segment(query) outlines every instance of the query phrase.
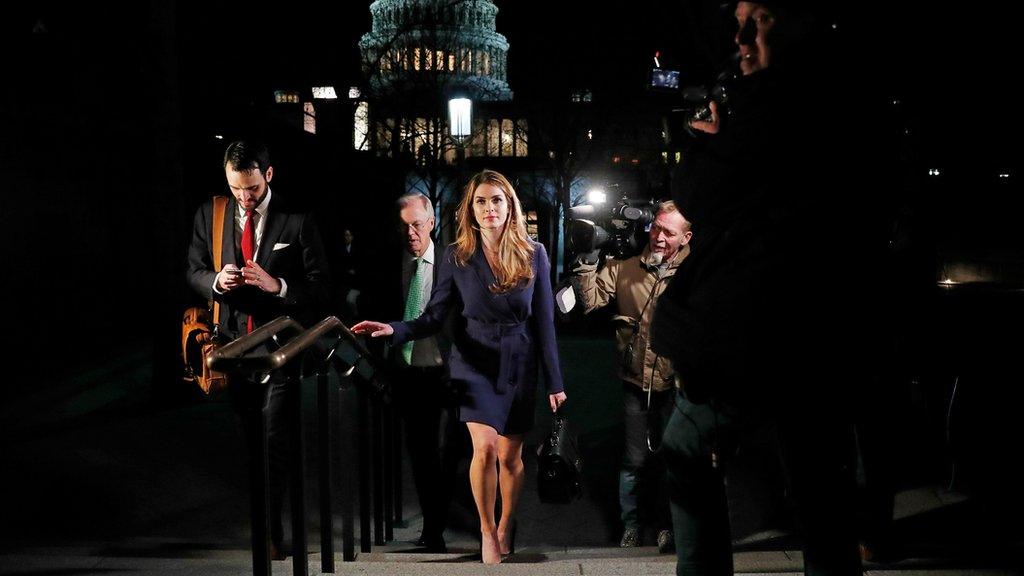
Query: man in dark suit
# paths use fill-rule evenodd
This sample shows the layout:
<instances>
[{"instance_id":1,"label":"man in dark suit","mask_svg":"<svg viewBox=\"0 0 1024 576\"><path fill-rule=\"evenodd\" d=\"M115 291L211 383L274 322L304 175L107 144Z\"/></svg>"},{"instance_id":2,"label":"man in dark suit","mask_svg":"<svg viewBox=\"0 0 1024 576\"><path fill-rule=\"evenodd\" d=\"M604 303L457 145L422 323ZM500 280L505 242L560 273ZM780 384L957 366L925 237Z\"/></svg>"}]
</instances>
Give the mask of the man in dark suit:
<instances>
[{"instance_id":1,"label":"man in dark suit","mask_svg":"<svg viewBox=\"0 0 1024 576\"><path fill-rule=\"evenodd\" d=\"M404 421L406 443L418 498L424 520L423 529L417 544L430 552L445 552L447 547L443 537L465 430L458 421L455 395L452 390L446 361L445 343L438 338L430 337L390 349L389 359L394 368L393 389L396 406ZM426 196L415 193L402 196L397 202L403 250L400 262L386 258L386 269L376 276L384 281L372 308L373 317L412 319L419 316L429 300L436 276L435 271L441 253L430 240L435 221L432 204Z\"/></svg>"},{"instance_id":2,"label":"man in dark suit","mask_svg":"<svg viewBox=\"0 0 1024 576\"><path fill-rule=\"evenodd\" d=\"M305 326L317 321L325 309L328 296L326 259L319 234L311 216L291 211L283 199L272 193L269 185L274 173L267 148L257 142L235 141L226 148L223 165L231 193L223 221L222 270L214 270L212 250L212 201L207 202L196 212L188 259L188 279L191 286L201 297L220 301L219 333L229 342L282 315L289 315ZM266 428L269 471L268 479L271 557L283 558L281 507L287 468L287 449L291 424L286 408L290 395L300 392L287 386L284 374L276 371L267 383L256 382L249 378L233 377L229 382L229 392L233 405L240 416L252 463L262 462L262 437ZM252 482L254 510L262 509L266 504L265 495L257 493L258 482ZM249 466L252 480L262 473L261 466ZM263 531L254 526L254 539Z\"/></svg>"},{"instance_id":3,"label":"man in dark suit","mask_svg":"<svg viewBox=\"0 0 1024 576\"><path fill-rule=\"evenodd\" d=\"M362 255L357 243L354 242L354 234L350 228L344 228L343 233L343 243L337 260L338 264L335 275L336 283L339 289L339 294L342 298L342 312L347 320L358 318L359 314L358 304L363 290L361 270L362 264L361 259Z\"/></svg>"}]
</instances>

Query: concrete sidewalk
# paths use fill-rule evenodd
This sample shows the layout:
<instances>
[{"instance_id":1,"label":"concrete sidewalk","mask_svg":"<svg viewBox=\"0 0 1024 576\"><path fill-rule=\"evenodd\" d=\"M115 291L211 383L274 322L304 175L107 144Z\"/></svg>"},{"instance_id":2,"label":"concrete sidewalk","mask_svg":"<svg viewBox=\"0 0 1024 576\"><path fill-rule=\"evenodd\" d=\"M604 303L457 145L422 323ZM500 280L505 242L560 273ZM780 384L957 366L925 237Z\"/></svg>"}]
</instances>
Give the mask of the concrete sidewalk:
<instances>
[{"instance_id":1,"label":"concrete sidewalk","mask_svg":"<svg viewBox=\"0 0 1024 576\"><path fill-rule=\"evenodd\" d=\"M0 573L45 576L92 574L245 574L251 572L244 448L235 417L225 399L166 406L154 402L149 393L150 353L142 349L111 364L92 368L67 381L0 406L0 447L7 469L0 479L5 497L0 516ZM618 385L603 386L597 375L611 373L611 343L605 340L562 337L559 342L573 401L572 421L585 461L585 495L568 505L546 505L538 501L535 486L535 459L528 453L544 433L546 414L538 413L538 427L526 440L526 478L519 509L518 553L508 563L488 568L478 562L475 511L465 477L457 485L447 537L450 554L428 555L410 552L422 523L407 465L404 470L404 525L395 528L395 540L346 564L336 559L337 574L567 574L674 574L674 556L657 554L654 548L618 549L615 439L622 434L615 426ZM908 559L886 566L868 566L868 574L1021 574L1023 547L1018 494L972 496L931 483L908 487L897 496L895 531ZM799 545L752 483L740 480L730 485L736 538L736 569L742 574L801 572ZM310 574L320 574L315 449L312 418L307 418L307 500ZM274 563L274 573L291 574L291 560ZM305 414L312 414L315 397L310 386ZM336 550L340 550L340 518L335 516Z\"/></svg>"},{"instance_id":2,"label":"concrete sidewalk","mask_svg":"<svg viewBox=\"0 0 1024 576\"><path fill-rule=\"evenodd\" d=\"M335 555L335 574L453 576L479 574L585 576L589 575L666 576L675 575L675 556L659 553L653 546L624 550L613 546L584 546L552 545L551 541L566 540L555 524L537 516L545 507L527 507L520 518L523 528L517 553L498 566L482 566L476 541L469 529L454 527L448 531L449 554L428 554L420 552L412 545L422 525L413 500L406 525L395 527L394 540L367 553L359 553L353 562L343 562L340 553ZM58 546L17 545L9 540L0 554L0 575L62 575L143 574L175 576L185 574L210 575L251 573L251 555L245 547L207 540L197 533L194 538L131 537L112 542L91 542ZM924 552L887 565L865 564L866 575L898 574L908 576L984 575L988 576L1024 574L1020 542L1009 546L993 543L988 552L976 547L966 550L944 545L925 533L916 540L904 540L908 551ZM737 574L802 574L802 557L789 533L770 530L736 540L735 566ZM968 513L970 501L962 494L951 493L940 487L923 487L897 495L898 525L919 522L934 524L944 514L956 513L964 530L980 529L979 538L984 539L983 529L973 526ZM309 574L322 574L316 528L310 528ZM292 558L272 563L274 574L292 574ZM573 503L557 516L562 520L573 517ZM595 528L584 523L575 524L579 533L589 533Z\"/></svg>"},{"instance_id":3,"label":"concrete sidewalk","mask_svg":"<svg viewBox=\"0 0 1024 576\"><path fill-rule=\"evenodd\" d=\"M480 565L476 552L459 551L444 555L380 552L360 555L354 562L341 562L340 556L336 557L334 575L383 575L455 576L483 574L503 575L600 576L675 576L675 558L658 554L654 548L623 550L606 548L596 549L557 549L527 548L496 567ZM61 575L146 574L157 576L244 574L251 571L248 553L242 550L215 551L188 557L133 555L122 549L118 555L104 553L103 548L38 548L0 556L0 575ZM904 561L892 566L865 566L865 575L898 574L904 576L1008 576L1022 573L1014 568L981 568L959 567L921 559ZM741 552L734 555L736 574L802 574L802 560L799 552L775 551L771 552ZM273 574L293 574L291 560L273 562ZM322 574L319 554L310 554L309 574Z\"/></svg>"}]
</instances>

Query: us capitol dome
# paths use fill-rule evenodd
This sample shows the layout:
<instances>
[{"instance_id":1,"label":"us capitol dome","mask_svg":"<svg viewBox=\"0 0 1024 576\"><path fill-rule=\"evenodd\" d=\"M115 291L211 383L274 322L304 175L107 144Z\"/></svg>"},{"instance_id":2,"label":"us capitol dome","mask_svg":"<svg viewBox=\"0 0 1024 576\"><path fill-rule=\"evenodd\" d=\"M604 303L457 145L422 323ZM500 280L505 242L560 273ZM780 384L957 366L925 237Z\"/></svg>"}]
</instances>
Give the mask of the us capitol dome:
<instances>
[{"instance_id":1,"label":"us capitol dome","mask_svg":"<svg viewBox=\"0 0 1024 576\"><path fill-rule=\"evenodd\" d=\"M370 90L378 96L442 91L447 94L461 93L477 101L511 101L513 94L507 83L507 56L509 44L505 37L496 31L497 6L488 0L376 0L371 4L372 28L359 42Z\"/></svg>"}]
</instances>

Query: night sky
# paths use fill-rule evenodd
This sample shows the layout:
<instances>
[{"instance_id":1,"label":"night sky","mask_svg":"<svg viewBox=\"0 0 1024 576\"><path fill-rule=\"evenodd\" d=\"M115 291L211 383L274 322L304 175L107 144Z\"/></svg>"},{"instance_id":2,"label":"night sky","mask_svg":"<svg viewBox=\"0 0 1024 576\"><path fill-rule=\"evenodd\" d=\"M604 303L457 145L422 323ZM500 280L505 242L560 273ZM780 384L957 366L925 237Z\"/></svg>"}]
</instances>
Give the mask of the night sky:
<instances>
[{"instance_id":1,"label":"night sky","mask_svg":"<svg viewBox=\"0 0 1024 576\"><path fill-rule=\"evenodd\" d=\"M1020 65L1010 41L1020 30L1020 9L963 3L945 4L918 2L843 2L835 8L838 30L861 67L850 72L850 89L871 97L889 95L900 100L907 127L919 132L923 155L948 168L962 162L989 164L1005 171L1016 165L1007 145L1022 127L1016 77ZM716 24L715 2L695 2L688 11L679 1L647 0L605 4L578 0L508 0L499 2L498 30L510 40L509 83L520 98L533 97L565 81L600 91L640 88L655 50L662 51L663 63L681 69L683 84L705 83L716 65L707 59L708 39L694 39L687 15L703 16L696 29L708 35ZM255 96L266 97L269 87L292 83L302 86L318 83L351 84L358 67L358 39L370 26L369 1L309 2L300 10L284 2L238 12L230 3L217 1L181 7L182 82L195 82L199 93L211 94L230 104Z\"/></svg>"},{"instance_id":2,"label":"night sky","mask_svg":"<svg viewBox=\"0 0 1024 576\"><path fill-rule=\"evenodd\" d=\"M901 100L906 121L919 133L924 155L948 167L964 161L984 163L1007 170L1015 165L1007 145L1022 127L1016 78L1020 59L1011 40L1021 31L1019 5L876 2L835 2L839 31L864 68L851 72L850 87L867 95L888 94ZM214 0L200 3L178 2L175 25L184 119L190 129L201 130L238 105L266 97L274 87L322 84L348 85L358 78L358 38L370 28L369 0L295 3L247 3L243 10L234 2ZM642 0L604 5L582 0L499 0L498 30L510 40L509 81L520 98L531 97L562 81L595 88L640 87L654 51L661 50L666 62L682 70L684 84L706 82L713 67L705 55L707 48L692 36L686 14L704 14L697 28L705 33L713 29L716 2L696 0L685 9L680 1ZM47 35L75 44L74 58L109 60L109 73L125 77L122 65L147 67L145 48L150 39L145 4L100 11L92 5L43 1L17 7L2 23L5 41L16 47L43 21ZM72 78L85 92L104 86L121 87L117 77ZM7 54L15 70L32 64Z\"/></svg>"}]
</instances>

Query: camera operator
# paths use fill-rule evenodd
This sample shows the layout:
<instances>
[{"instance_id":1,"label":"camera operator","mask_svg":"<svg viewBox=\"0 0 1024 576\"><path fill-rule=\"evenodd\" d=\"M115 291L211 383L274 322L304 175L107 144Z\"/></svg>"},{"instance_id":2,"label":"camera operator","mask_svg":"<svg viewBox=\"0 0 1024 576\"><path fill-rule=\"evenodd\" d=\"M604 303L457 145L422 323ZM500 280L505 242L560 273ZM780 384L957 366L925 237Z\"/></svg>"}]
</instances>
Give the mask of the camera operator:
<instances>
[{"instance_id":1,"label":"camera operator","mask_svg":"<svg viewBox=\"0 0 1024 576\"><path fill-rule=\"evenodd\" d=\"M673 373L667 359L658 357L649 347L650 325L658 299L682 261L689 254L690 225L672 201L659 204L650 228L648 244L640 254L624 260L609 259L599 271L596 264L581 263L575 270L587 314L615 300L618 313L615 317L618 369L624 392L625 447L619 477L619 499L624 529L620 547L634 547L642 544L641 519L656 530L658 550L669 553L674 547L663 468L649 450L648 433L654 445L659 443L664 425L671 412L674 393ZM641 495L645 498L644 506L639 503Z\"/></svg>"},{"instance_id":2,"label":"camera operator","mask_svg":"<svg viewBox=\"0 0 1024 576\"><path fill-rule=\"evenodd\" d=\"M854 386L868 362L860 326L865 298L849 274L871 274L864 264L872 206L850 202L853 177L840 170L851 135L851 108L841 103L843 67L837 53L818 43L830 33L829 21L816 17L817 4L799 0L767 0L734 3L739 70L726 106L712 105L710 121L691 124L701 135L673 176L673 199L693 224L692 256L686 259L661 299L652 326L653 350L671 360L680 390L662 441L667 464L679 575L727 575L733 573L729 512L724 482L728 461L740 440L766 421L775 422L786 478L803 537L805 574L844 575L861 574L853 515L855 454L850 410Z\"/></svg>"}]
</instances>

